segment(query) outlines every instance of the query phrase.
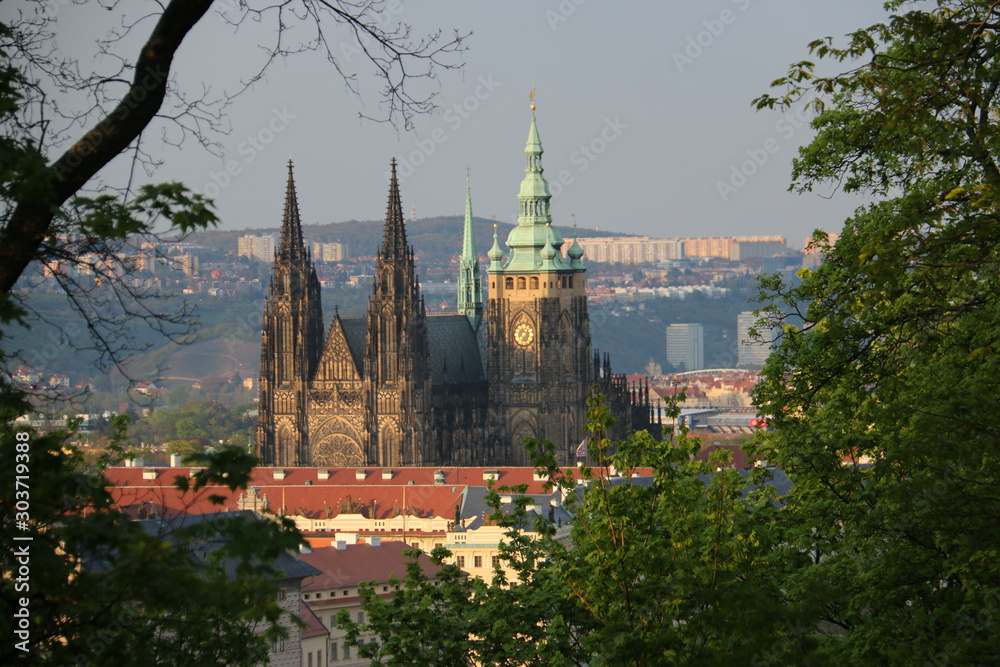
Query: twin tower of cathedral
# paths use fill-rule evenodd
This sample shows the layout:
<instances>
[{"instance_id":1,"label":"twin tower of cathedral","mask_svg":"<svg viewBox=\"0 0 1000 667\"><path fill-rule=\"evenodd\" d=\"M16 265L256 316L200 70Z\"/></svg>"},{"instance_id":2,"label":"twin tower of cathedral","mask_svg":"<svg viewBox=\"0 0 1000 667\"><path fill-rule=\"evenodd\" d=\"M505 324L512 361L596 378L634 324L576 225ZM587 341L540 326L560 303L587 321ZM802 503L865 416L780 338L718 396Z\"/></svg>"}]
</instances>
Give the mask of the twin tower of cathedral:
<instances>
[{"instance_id":1,"label":"twin tower of cathedral","mask_svg":"<svg viewBox=\"0 0 1000 667\"><path fill-rule=\"evenodd\" d=\"M473 227L471 195L467 192L463 240L458 279L458 313L427 314L416 277L413 250L407 240L402 203L393 159L383 241L378 251L373 287L365 316L346 317L335 312L331 323L324 327L318 278L304 243L290 162L282 228L263 319L257 454L263 465L329 467L475 465L528 465L525 438L551 440L562 462L569 462L586 435L586 397L597 382L623 428L646 428L649 424L648 388L629 387L622 376L612 376L609 361L592 352L581 249L575 240L563 254L564 239L551 224L549 187L543 175L541 144L533 112L526 147L527 164L520 188L518 222L507 238L505 254L494 231L486 277L486 300Z\"/></svg>"}]
</instances>

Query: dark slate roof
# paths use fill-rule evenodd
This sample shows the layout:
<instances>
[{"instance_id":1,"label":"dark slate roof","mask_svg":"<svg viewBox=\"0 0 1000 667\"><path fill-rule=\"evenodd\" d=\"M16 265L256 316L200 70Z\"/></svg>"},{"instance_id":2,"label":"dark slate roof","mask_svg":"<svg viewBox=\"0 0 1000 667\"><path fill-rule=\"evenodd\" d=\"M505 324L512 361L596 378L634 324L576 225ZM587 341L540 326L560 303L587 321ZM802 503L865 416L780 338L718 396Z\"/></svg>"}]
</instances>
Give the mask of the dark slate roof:
<instances>
[{"instance_id":1,"label":"dark slate roof","mask_svg":"<svg viewBox=\"0 0 1000 667\"><path fill-rule=\"evenodd\" d=\"M465 498L462 509L462 515L466 520L466 528L477 528L482 524L483 516L491 513L492 511L487 502L486 497L488 490L486 486L469 486L466 491Z\"/></svg>"},{"instance_id":2,"label":"dark slate roof","mask_svg":"<svg viewBox=\"0 0 1000 667\"><path fill-rule=\"evenodd\" d=\"M430 355L432 382L437 385L474 383L486 381L479 350L477 337L467 317L461 314L427 315L427 325Z\"/></svg>"},{"instance_id":3,"label":"dark slate roof","mask_svg":"<svg viewBox=\"0 0 1000 667\"><path fill-rule=\"evenodd\" d=\"M248 510L233 512L223 512L211 514L195 514L166 518L138 521L139 525L151 536L166 537L175 530L193 525L208 523L211 529L213 522L219 522L221 526L233 521L256 521L267 520ZM283 573L285 579L299 579L320 574L318 570L299 558L288 553L283 553L269 564ZM213 551L224 546L224 539L217 535L186 547L200 560L206 560ZM230 557L225 559L225 567L230 577L235 576L238 560ZM99 566L93 569L105 569Z\"/></svg>"},{"instance_id":4,"label":"dark slate roof","mask_svg":"<svg viewBox=\"0 0 1000 667\"><path fill-rule=\"evenodd\" d=\"M367 324L367 316L353 316L345 317L341 316L341 322L347 342L359 373L363 374L364 370L363 360L366 342Z\"/></svg>"},{"instance_id":5,"label":"dark slate roof","mask_svg":"<svg viewBox=\"0 0 1000 667\"><path fill-rule=\"evenodd\" d=\"M782 468L773 468L769 470L770 475L764 484L775 488L779 499L788 494L792 487L792 483ZM631 478L615 476L608 479L611 486L630 483L640 486L649 486L655 482L655 478L650 476L642 476ZM711 480L713 473L699 475L700 479L707 485ZM750 472L745 470L740 470L739 472L744 478L749 478ZM744 496L748 495L752 487L748 485L743 491Z\"/></svg>"},{"instance_id":6,"label":"dark slate roof","mask_svg":"<svg viewBox=\"0 0 1000 667\"><path fill-rule=\"evenodd\" d=\"M466 316L459 314L433 314L426 317L432 381L436 385L464 384L486 381L477 336ZM367 316L342 316L341 321L348 344L358 369L362 370L367 331Z\"/></svg>"},{"instance_id":7,"label":"dark slate roof","mask_svg":"<svg viewBox=\"0 0 1000 667\"><path fill-rule=\"evenodd\" d=\"M484 522L484 518L492 514L494 510L487 501L488 488L484 486L470 486L466 488L465 501L462 508L462 516L466 520L465 529L475 529L481 527ZM549 510L552 500L559 497L558 492L536 494L523 494L534 501L534 510L528 510L526 518L519 527L525 530L535 530L535 516L550 517ZM569 524L573 517L560 503L551 513L551 520L561 526ZM501 503L500 510L507 515L513 514L517 508L516 504L512 502ZM501 490L502 484L498 483L494 487L501 496L518 496L521 495L511 491Z\"/></svg>"}]
</instances>

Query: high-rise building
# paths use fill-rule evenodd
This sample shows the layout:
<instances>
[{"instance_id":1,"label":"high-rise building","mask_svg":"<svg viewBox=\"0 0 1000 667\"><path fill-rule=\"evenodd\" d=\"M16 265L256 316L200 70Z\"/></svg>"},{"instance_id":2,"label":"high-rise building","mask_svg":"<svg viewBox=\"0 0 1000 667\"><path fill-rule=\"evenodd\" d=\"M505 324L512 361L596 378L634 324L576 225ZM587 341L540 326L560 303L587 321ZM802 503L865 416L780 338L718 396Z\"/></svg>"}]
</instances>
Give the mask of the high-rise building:
<instances>
[{"instance_id":1,"label":"high-rise building","mask_svg":"<svg viewBox=\"0 0 1000 667\"><path fill-rule=\"evenodd\" d=\"M788 250L786 239L780 236L745 236L743 237L734 237L730 246L730 252L729 259L736 261L745 261L749 259L767 258L784 253Z\"/></svg>"},{"instance_id":2,"label":"high-rise building","mask_svg":"<svg viewBox=\"0 0 1000 667\"><path fill-rule=\"evenodd\" d=\"M623 376L612 375L609 357L592 356L581 250L575 241L562 257L563 238L551 224L549 187L542 174L542 149L533 113L526 147L527 169L519 194L520 215L507 240L507 258L495 233L489 254L489 301L485 305L472 224L471 191L467 188L465 229L459 271L459 313L428 314L416 279L413 251L407 240L395 161L392 166L383 241L377 255L373 288L366 315L348 317L335 312L330 324L324 328L316 272L304 245L291 163L289 168L281 236L263 321L257 454L266 466L527 465L524 437L553 441L561 463L569 463L585 435L585 398L595 381L608 401L622 431L652 426L648 387L630 386Z\"/></svg>"},{"instance_id":3,"label":"high-rise building","mask_svg":"<svg viewBox=\"0 0 1000 667\"><path fill-rule=\"evenodd\" d=\"M329 243L314 242L312 246L313 257L314 261L331 262L340 262L345 261L348 257L348 248L347 244L339 242L327 242Z\"/></svg>"},{"instance_id":4,"label":"high-rise building","mask_svg":"<svg viewBox=\"0 0 1000 667\"><path fill-rule=\"evenodd\" d=\"M814 269L819 267L823 263L825 253L822 247L815 244L812 235L804 240L803 251L802 265L808 268ZM828 233L825 243L832 247L836 243L839 238L839 233Z\"/></svg>"},{"instance_id":5,"label":"high-rise building","mask_svg":"<svg viewBox=\"0 0 1000 667\"><path fill-rule=\"evenodd\" d=\"M683 249L683 257L687 258L700 257L708 258L712 257L716 258L729 259L731 245L733 240L732 237L697 237L680 239Z\"/></svg>"},{"instance_id":6,"label":"high-rise building","mask_svg":"<svg viewBox=\"0 0 1000 667\"><path fill-rule=\"evenodd\" d=\"M198 273L200 269L200 259L198 255L188 253L174 256L175 266L182 271L188 276L192 276Z\"/></svg>"},{"instance_id":7,"label":"high-rise building","mask_svg":"<svg viewBox=\"0 0 1000 667\"><path fill-rule=\"evenodd\" d=\"M682 243L676 239L664 239L645 237L595 237L576 239L590 262L636 264L663 262L682 258Z\"/></svg>"},{"instance_id":8,"label":"high-rise building","mask_svg":"<svg viewBox=\"0 0 1000 667\"><path fill-rule=\"evenodd\" d=\"M271 262L274 258L274 238L269 235L258 236L248 235L238 238L238 256L251 258L264 262Z\"/></svg>"},{"instance_id":9,"label":"high-rise building","mask_svg":"<svg viewBox=\"0 0 1000 667\"><path fill-rule=\"evenodd\" d=\"M773 329L764 329L757 327L757 338L750 333L757 323L758 318L751 310L739 314L737 320L738 359L737 367L743 369L759 370L763 367L775 343L777 331Z\"/></svg>"},{"instance_id":10,"label":"high-rise building","mask_svg":"<svg viewBox=\"0 0 1000 667\"><path fill-rule=\"evenodd\" d=\"M677 371L692 371L704 368L704 330L701 324L690 323L670 324L666 329L666 359Z\"/></svg>"}]
</instances>

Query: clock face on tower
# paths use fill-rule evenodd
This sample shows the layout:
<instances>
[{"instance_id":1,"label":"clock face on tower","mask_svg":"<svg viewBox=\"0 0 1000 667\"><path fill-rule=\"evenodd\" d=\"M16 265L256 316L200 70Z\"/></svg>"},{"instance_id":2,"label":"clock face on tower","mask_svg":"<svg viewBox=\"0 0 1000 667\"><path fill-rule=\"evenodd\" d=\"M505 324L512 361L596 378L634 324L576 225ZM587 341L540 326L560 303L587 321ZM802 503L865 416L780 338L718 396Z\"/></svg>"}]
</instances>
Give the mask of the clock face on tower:
<instances>
[{"instance_id":1,"label":"clock face on tower","mask_svg":"<svg viewBox=\"0 0 1000 667\"><path fill-rule=\"evenodd\" d=\"M513 337L516 344L522 347L527 347L533 341L534 333L532 326L526 322L522 322L515 327Z\"/></svg>"}]
</instances>

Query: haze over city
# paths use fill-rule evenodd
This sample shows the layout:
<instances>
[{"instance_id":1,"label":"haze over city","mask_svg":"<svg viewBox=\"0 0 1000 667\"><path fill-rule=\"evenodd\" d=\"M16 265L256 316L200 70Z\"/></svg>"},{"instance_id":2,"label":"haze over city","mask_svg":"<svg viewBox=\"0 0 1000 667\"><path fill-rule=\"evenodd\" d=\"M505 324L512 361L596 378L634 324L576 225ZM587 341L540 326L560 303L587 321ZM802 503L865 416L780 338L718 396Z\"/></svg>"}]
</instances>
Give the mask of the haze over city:
<instances>
[{"instance_id":1,"label":"haze over city","mask_svg":"<svg viewBox=\"0 0 1000 667\"><path fill-rule=\"evenodd\" d=\"M295 161L304 223L382 218L389 158L399 158L404 207L418 217L462 214L467 167L471 170L475 215L513 222L529 117L528 92L535 88L546 175L552 185L554 224L662 237L702 235L782 234L794 248L817 227L837 232L846 216L864 201L855 196L794 195L787 192L790 164L798 146L810 139L807 113L754 112L750 103L795 60L805 58L808 41L829 35L842 39L846 32L883 18L880 4L858 0L840 2L732 0L659 3L610 3L591 0L476 2L449 0L427 5L405 2L390 5L386 25L397 20L412 24L414 36L434 31L469 33L462 71L441 71L428 89L439 93L437 113L415 118L413 131L360 119L359 112L377 116L377 88L371 77L359 77L360 98L351 95L319 52L302 53L272 67L263 80L229 106L230 134L219 136L221 157L213 156L188 139L180 151L165 145L149 130L143 147L166 162L153 179L176 179L215 197L223 229L275 227L279 224L285 164L290 155ZM265 56L243 26L238 32L215 15L197 25L178 53L177 84L188 90L231 91L258 70ZM58 20L94 22L104 16L64 6ZM348 68L361 60L345 31L339 55ZM78 33L87 41L62 47L88 54L96 25Z\"/></svg>"}]
</instances>

